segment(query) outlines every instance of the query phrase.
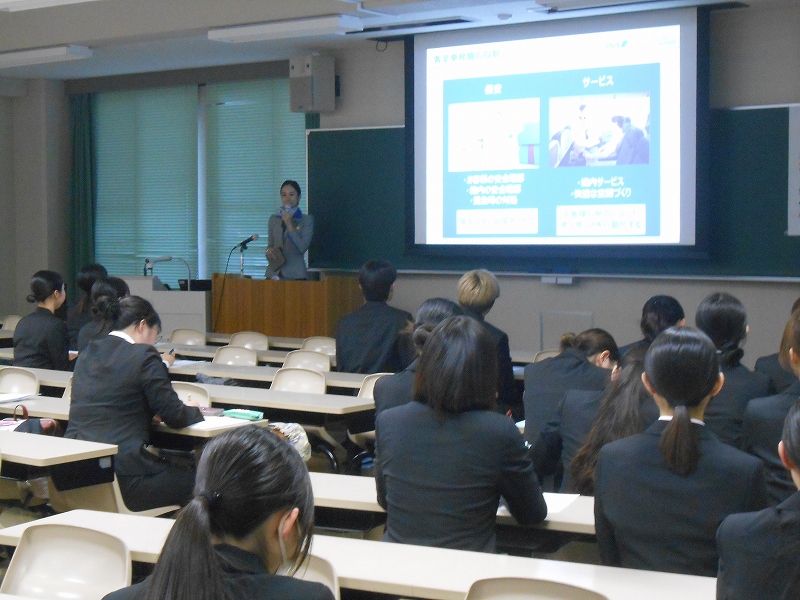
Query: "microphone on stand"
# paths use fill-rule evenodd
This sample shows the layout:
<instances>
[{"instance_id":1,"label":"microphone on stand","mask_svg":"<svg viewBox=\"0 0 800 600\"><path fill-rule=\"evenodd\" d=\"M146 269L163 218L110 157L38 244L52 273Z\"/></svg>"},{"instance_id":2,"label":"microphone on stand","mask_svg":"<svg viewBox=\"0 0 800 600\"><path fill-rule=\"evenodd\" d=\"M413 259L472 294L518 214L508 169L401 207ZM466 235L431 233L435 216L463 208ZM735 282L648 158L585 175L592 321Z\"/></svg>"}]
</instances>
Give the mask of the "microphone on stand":
<instances>
[{"instance_id":1,"label":"microphone on stand","mask_svg":"<svg viewBox=\"0 0 800 600\"><path fill-rule=\"evenodd\" d=\"M250 243L259 239L259 234L255 233L249 237L241 242L239 244L235 245L233 249L239 248L243 251L248 249L247 246Z\"/></svg>"},{"instance_id":2,"label":"microphone on stand","mask_svg":"<svg viewBox=\"0 0 800 600\"><path fill-rule=\"evenodd\" d=\"M152 271L154 264L160 262L166 262L174 260L172 256L160 256L153 258L146 258L143 271L143 275L147 276L147 271L150 270Z\"/></svg>"}]
</instances>

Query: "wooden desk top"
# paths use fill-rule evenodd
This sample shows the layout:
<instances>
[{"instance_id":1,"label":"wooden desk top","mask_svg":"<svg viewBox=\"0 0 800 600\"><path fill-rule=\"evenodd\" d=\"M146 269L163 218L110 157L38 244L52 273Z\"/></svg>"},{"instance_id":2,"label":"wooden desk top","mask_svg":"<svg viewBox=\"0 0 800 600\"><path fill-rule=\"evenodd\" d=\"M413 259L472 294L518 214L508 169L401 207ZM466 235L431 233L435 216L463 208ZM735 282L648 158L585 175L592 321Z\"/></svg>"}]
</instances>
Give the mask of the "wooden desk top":
<instances>
[{"instance_id":1,"label":"wooden desk top","mask_svg":"<svg viewBox=\"0 0 800 600\"><path fill-rule=\"evenodd\" d=\"M372 512L385 512L377 502L375 478L346 475L311 472L310 475L316 506ZM594 516L594 501L592 497L562 494L544 493L545 499L548 505L548 518L539 527L560 531L595 535ZM506 507L499 507L497 520L499 524L517 525Z\"/></svg>"},{"instance_id":2,"label":"wooden desk top","mask_svg":"<svg viewBox=\"0 0 800 600\"><path fill-rule=\"evenodd\" d=\"M192 364L186 364L170 367L169 374L194 376L200 373L210 376L256 381L269 382L273 381L277 368L268 366L241 366L217 365L206 362L197 361ZM339 387L357 389L361 387L365 375L359 374L332 372L323 372L328 387Z\"/></svg>"},{"instance_id":3,"label":"wooden desk top","mask_svg":"<svg viewBox=\"0 0 800 600\"><path fill-rule=\"evenodd\" d=\"M181 344L175 344L167 341L156 344L156 347L159 352L167 352L173 348L176 354L184 356L200 358L212 359L220 346L191 345ZM285 360L288 351L284 350L258 350L256 352L259 362L269 363L282 365Z\"/></svg>"},{"instance_id":4,"label":"wooden desk top","mask_svg":"<svg viewBox=\"0 0 800 600\"><path fill-rule=\"evenodd\" d=\"M330 561L337 573L341 587L397 595L447 600L462 600L471 584L476 580L491 577L509 576L545 579L584 587L605 595L611 600L674 600L677 596L683 600L714 600L716 593L716 580L712 578L664 573L453 550L317 535L313 540L311 552ZM129 548L133 561L156 562L173 520L77 510L37 520L36 523L63 523L87 527L112 534L123 539ZM0 544L16 546L28 523L0 530Z\"/></svg>"},{"instance_id":5,"label":"wooden desk top","mask_svg":"<svg viewBox=\"0 0 800 600\"><path fill-rule=\"evenodd\" d=\"M24 433L6 431L0 433L0 455L2 460L32 466L43 467L114 455L118 452L116 445Z\"/></svg>"}]
</instances>

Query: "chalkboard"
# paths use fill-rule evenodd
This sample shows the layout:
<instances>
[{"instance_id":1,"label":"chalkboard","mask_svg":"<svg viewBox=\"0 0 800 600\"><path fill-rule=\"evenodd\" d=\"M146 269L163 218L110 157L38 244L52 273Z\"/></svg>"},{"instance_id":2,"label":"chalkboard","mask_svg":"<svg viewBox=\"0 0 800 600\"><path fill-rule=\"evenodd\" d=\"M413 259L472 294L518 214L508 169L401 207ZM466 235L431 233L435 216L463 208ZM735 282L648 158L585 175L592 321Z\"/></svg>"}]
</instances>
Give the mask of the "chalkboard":
<instances>
[{"instance_id":1,"label":"chalkboard","mask_svg":"<svg viewBox=\"0 0 800 600\"><path fill-rule=\"evenodd\" d=\"M315 236L309 254L310 265L317 268L354 269L370 259L384 258L404 270L460 271L481 266L500 272L672 275L766 276L793 277L800 275L800 239L786 236L788 168L788 108L741 110L711 110L707 156L700 157L708 163L708 252L706 258L690 259L631 257L626 249L605 258L562 256L559 252L517 251L501 248L487 249L478 257L451 249L416 251L406 246L406 168L405 129L389 128L309 131L307 148L309 209L315 218Z\"/></svg>"}]
</instances>

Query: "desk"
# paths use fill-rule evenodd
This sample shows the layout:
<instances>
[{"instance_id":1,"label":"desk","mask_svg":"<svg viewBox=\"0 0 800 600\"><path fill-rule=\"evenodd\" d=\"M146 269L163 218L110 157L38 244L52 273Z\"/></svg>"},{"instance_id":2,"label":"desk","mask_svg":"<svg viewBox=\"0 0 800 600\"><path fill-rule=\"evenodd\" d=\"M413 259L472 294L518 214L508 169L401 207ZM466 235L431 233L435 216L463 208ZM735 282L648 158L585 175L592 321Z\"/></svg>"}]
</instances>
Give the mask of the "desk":
<instances>
[{"instance_id":1,"label":"desk","mask_svg":"<svg viewBox=\"0 0 800 600\"><path fill-rule=\"evenodd\" d=\"M12 347L14 331L10 330L4 330L0 329L0 347Z\"/></svg>"},{"instance_id":2,"label":"desk","mask_svg":"<svg viewBox=\"0 0 800 600\"><path fill-rule=\"evenodd\" d=\"M15 402L0 403L0 414L13 414L15 406L23 405L28 411L30 417L45 418L67 421L69 417L69 410L70 400L59 397L39 396L32 396Z\"/></svg>"},{"instance_id":3,"label":"desk","mask_svg":"<svg viewBox=\"0 0 800 600\"><path fill-rule=\"evenodd\" d=\"M117 453L116 445L16 432L0 432L0 453L2 460L35 467L48 467L56 465L111 456Z\"/></svg>"},{"instance_id":4,"label":"desk","mask_svg":"<svg viewBox=\"0 0 800 600\"><path fill-rule=\"evenodd\" d=\"M311 552L330 561L336 570L341 587L397 595L447 600L462 600L471 584L477 579L505 576L538 578L582 586L605 595L611 600L675 600L714 600L716 593L716 580L712 578L607 567L510 556L415 546L317 535L312 542ZM156 561L173 521L165 519L77 510L33 521L37 523L60 523L86 527L120 537L129 548L133 560L152 563ZM16 546L29 522L0 530L0 544Z\"/></svg>"},{"instance_id":5,"label":"desk","mask_svg":"<svg viewBox=\"0 0 800 600\"><path fill-rule=\"evenodd\" d=\"M187 364L169 367L170 375L194 376L200 374L216 377L226 377L234 379L265 382L272 382L277 371L277 367L261 366L247 366L221 365L198 361L192 364ZM361 374L330 372L323 372L328 387L338 387L354 389L359 389L366 375Z\"/></svg>"},{"instance_id":6,"label":"desk","mask_svg":"<svg viewBox=\"0 0 800 600\"><path fill-rule=\"evenodd\" d=\"M311 472L310 476L314 494L315 506L369 512L385 512L377 502L375 478L346 475ZM545 492L544 496L548 506L548 518L538 527L542 528L567 532L594 535L594 497L580 496L569 502L566 507L561 508L566 495ZM505 506L499 508L497 520L498 524L517 525Z\"/></svg>"},{"instance_id":7,"label":"desk","mask_svg":"<svg viewBox=\"0 0 800 600\"><path fill-rule=\"evenodd\" d=\"M223 416L206 416L203 422L194 424L180 429L172 429L162 422L152 428L156 432L200 438L211 438L221 434L232 429L248 425L256 425L261 427L265 427L269 425L269 420L264 419L256 421Z\"/></svg>"},{"instance_id":8,"label":"desk","mask_svg":"<svg viewBox=\"0 0 800 600\"><path fill-rule=\"evenodd\" d=\"M9 364L13 361L13 348L9 347L0 348L0 360L2 360Z\"/></svg>"},{"instance_id":9,"label":"desk","mask_svg":"<svg viewBox=\"0 0 800 600\"><path fill-rule=\"evenodd\" d=\"M300 349L305 338L268 336L269 340L269 347L274 348L290 350ZM206 332L206 340L209 345L229 345L232 334L215 332Z\"/></svg>"},{"instance_id":10,"label":"desk","mask_svg":"<svg viewBox=\"0 0 800 600\"><path fill-rule=\"evenodd\" d=\"M167 352L174 348L175 354L195 358L213 359L219 346L192 345L180 344L174 344L170 342L161 342L155 345L159 352ZM277 364L282 365L285 360L287 354L287 350L258 350L256 352L259 362Z\"/></svg>"}]
</instances>

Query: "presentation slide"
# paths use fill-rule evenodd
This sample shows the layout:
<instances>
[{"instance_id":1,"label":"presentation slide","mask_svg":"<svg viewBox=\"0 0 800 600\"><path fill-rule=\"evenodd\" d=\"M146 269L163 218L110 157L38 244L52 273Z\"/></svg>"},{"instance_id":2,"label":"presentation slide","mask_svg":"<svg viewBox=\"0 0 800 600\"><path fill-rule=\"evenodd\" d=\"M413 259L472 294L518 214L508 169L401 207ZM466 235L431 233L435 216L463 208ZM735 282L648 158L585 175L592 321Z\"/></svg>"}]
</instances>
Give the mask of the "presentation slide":
<instances>
[{"instance_id":1,"label":"presentation slide","mask_svg":"<svg viewBox=\"0 0 800 600\"><path fill-rule=\"evenodd\" d=\"M416 244L612 245L641 244L689 245L694 243L694 138L688 145L681 131L695 131L694 110L683 110L693 98L696 82L683 80L681 44L696 48L696 39L682 40L697 33L675 24L424 48L423 102L417 95L415 119L423 119L424 127L417 126Z\"/></svg>"}]
</instances>

